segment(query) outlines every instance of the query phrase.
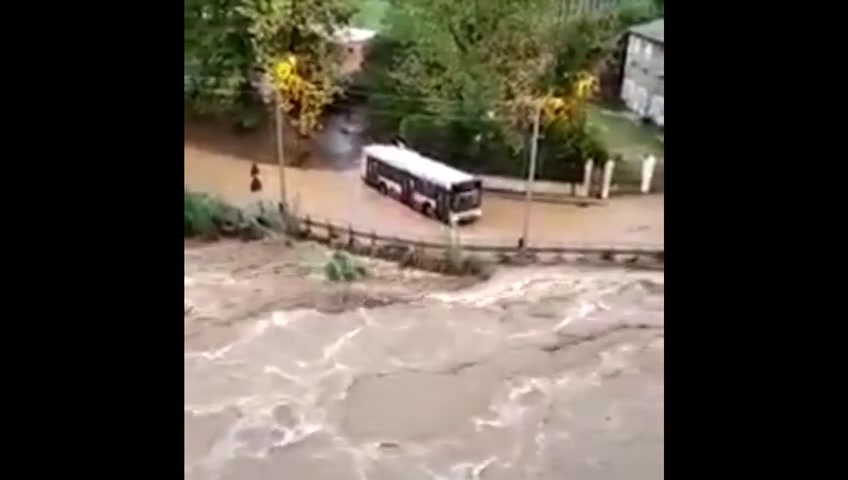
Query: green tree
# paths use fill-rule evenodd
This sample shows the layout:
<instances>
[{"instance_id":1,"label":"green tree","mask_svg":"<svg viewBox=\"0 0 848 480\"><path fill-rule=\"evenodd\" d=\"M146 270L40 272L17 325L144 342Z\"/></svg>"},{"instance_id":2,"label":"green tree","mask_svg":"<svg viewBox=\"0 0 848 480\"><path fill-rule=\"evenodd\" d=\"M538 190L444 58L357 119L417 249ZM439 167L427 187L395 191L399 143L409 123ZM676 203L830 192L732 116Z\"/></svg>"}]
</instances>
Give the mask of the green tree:
<instances>
[{"instance_id":1,"label":"green tree","mask_svg":"<svg viewBox=\"0 0 848 480\"><path fill-rule=\"evenodd\" d=\"M256 86L268 80L266 74L282 59L290 55L296 55L304 69L301 74L318 84L333 88L339 81L333 70L337 64L336 51L330 35L338 28L345 25L354 9L349 0L184 0L184 50L187 80L186 89L186 104L193 111L203 113L220 112L249 114L261 104L261 97Z\"/></svg>"},{"instance_id":2,"label":"green tree","mask_svg":"<svg viewBox=\"0 0 848 480\"><path fill-rule=\"evenodd\" d=\"M626 44L626 32L629 27L655 18L659 13L652 0L625 0L616 8L595 14L579 16L569 19L561 24L555 42L557 46L555 63L546 81L557 86L558 93L568 89L576 72L591 71L600 79L601 95L607 99L618 98Z\"/></svg>"},{"instance_id":3,"label":"green tree","mask_svg":"<svg viewBox=\"0 0 848 480\"><path fill-rule=\"evenodd\" d=\"M575 86L593 60L586 55L579 61L560 61L563 26L568 20L560 10L560 2L548 0L500 0L459 2L452 0L395 0L385 19L387 40L378 42L368 63L372 69L363 77L360 88L377 91L369 99L374 124L400 134L417 149L469 169L509 174L523 174L532 121L539 101L546 99L559 106L545 123L557 123L557 128L544 136L550 140L572 138L564 133L582 129L585 136L593 136L579 112L582 99L575 99ZM552 155L548 166L553 170L557 161L577 158L587 152ZM571 142L576 149L596 142ZM553 121L568 115L575 117L568 120Z\"/></svg>"}]
</instances>

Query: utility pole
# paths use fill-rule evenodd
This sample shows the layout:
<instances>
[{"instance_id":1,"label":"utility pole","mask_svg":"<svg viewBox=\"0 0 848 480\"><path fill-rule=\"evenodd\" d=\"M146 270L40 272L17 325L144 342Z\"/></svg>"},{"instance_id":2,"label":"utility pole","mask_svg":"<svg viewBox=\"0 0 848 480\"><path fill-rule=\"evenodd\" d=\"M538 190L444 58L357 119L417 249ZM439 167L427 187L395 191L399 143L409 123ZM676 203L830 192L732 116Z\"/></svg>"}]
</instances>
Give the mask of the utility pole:
<instances>
[{"instance_id":1,"label":"utility pole","mask_svg":"<svg viewBox=\"0 0 848 480\"><path fill-rule=\"evenodd\" d=\"M526 183L525 202L525 208L522 235L523 245L527 246L530 212L532 201L533 183L535 179L538 147L540 122L542 111L542 101L540 101L537 108L534 120L529 163L528 179Z\"/></svg>"},{"instance_id":2,"label":"utility pole","mask_svg":"<svg viewBox=\"0 0 848 480\"><path fill-rule=\"evenodd\" d=\"M287 197L286 192L285 166L284 147L284 123L282 113L282 101L280 92L275 88L275 99L274 103L275 119L276 158L279 171L280 195L280 204L282 213L288 213Z\"/></svg>"}]
</instances>

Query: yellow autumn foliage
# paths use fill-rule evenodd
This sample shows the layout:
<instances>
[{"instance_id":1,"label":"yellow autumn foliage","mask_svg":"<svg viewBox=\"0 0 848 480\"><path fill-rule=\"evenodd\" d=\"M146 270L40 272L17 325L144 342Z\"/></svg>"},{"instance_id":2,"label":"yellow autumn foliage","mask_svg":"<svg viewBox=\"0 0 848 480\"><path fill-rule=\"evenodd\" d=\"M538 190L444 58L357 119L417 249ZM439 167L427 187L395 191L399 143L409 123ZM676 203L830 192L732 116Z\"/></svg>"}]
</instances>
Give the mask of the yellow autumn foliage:
<instances>
[{"instance_id":1,"label":"yellow autumn foliage","mask_svg":"<svg viewBox=\"0 0 848 480\"><path fill-rule=\"evenodd\" d=\"M324 109L332 100L335 92L331 79L323 77L320 72L309 78L301 72L305 69L294 55L288 55L274 65L274 84L280 95L280 106L290 117L292 122L301 135L308 136L321 129L321 116Z\"/></svg>"},{"instance_id":2,"label":"yellow autumn foliage","mask_svg":"<svg viewBox=\"0 0 848 480\"><path fill-rule=\"evenodd\" d=\"M597 77L587 72L579 72L572 86L570 95L557 96L550 94L543 98L542 116L545 123L551 123L560 120L568 120L583 112L586 103L598 90L598 82Z\"/></svg>"}]
</instances>

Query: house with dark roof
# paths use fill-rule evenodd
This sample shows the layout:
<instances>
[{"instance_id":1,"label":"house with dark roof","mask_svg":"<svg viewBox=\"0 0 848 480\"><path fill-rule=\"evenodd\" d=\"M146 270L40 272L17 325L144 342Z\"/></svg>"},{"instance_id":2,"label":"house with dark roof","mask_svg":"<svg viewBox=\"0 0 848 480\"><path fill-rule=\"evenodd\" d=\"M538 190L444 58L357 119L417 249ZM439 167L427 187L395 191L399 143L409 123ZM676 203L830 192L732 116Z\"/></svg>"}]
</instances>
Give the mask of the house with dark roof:
<instances>
[{"instance_id":1,"label":"house with dark roof","mask_svg":"<svg viewBox=\"0 0 848 480\"><path fill-rule=\"evenodd\" d=\"M649 119L658 125L664 126L664 19L658 19L653 21L634 26L629 31L625 64L621 92L621 96L628 108L643 118Z\"/></svg>"}]
</instances>

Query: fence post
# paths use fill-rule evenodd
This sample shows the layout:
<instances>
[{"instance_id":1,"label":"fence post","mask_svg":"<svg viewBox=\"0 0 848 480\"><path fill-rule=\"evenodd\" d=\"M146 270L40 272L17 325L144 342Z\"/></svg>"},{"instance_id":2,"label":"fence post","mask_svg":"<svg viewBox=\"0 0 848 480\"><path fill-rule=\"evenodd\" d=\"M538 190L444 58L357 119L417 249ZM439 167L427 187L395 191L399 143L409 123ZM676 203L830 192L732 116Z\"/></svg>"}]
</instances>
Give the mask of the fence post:
<instances>
[{"instance_id":1,"label":"fence post","mask_svg":"<svg viewBox=\"0 0 848 480\"><path fill-rule=\"evenodd\" d=\"M650 192L651 183L655 169L657 160L655 156L649 155L643 159L641 173L641 186L640 190L642 194L646 194Z\"/></svg>"},{"instance_id":2,"label":"fence post","mask_svg":"<svg viewBox=\"0 0 848 480\"><path fill-rule=\"evenodd\" d=\"M348 235L348 246L352 248L354 245L355 241L354 232L352 227L353 226L349 224Z\"/></svg>"},{"instance_id":3,"label":"fence post","mask_svg":"<svg viewBox=\"0 0 848 480\"><path fill-rule=\"evenodd\" d=\"M592 178L593 163L593 159L588 159L584 164L582 189L579 195L583 197L588 197L590 194Z\"/></svg>"},{"instance_id":4,"label":"fence post","mask_svg":"<svg viewBox=\"0 0 848 480\"><path fill-rule=\"evenodd\" d=\"M609 196L615 162L610 159L604 165L603 176L603 180L601 194L601 199L607 199Z\"/></svg>"},{"instance_id":5,"label":"fence post","mask_svg":"<svg viewBox=\"0 0 848 480\"><path fill-rule=\"evenodd\" d=\"M458 233L457 226L455 219L451 218L450 221L450 242L452 248L456 248L459 243L459 237Z\"/></svg>"}]
</instances>

